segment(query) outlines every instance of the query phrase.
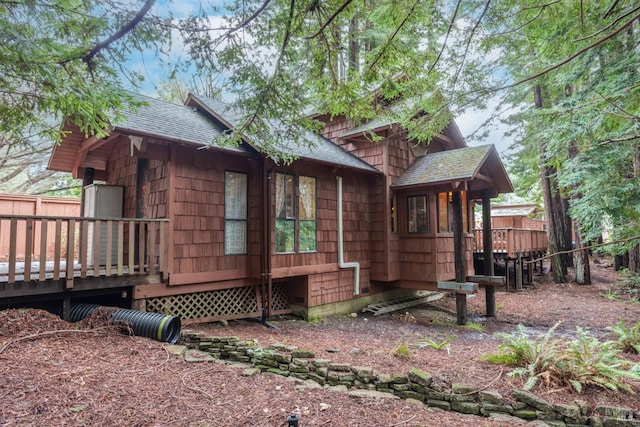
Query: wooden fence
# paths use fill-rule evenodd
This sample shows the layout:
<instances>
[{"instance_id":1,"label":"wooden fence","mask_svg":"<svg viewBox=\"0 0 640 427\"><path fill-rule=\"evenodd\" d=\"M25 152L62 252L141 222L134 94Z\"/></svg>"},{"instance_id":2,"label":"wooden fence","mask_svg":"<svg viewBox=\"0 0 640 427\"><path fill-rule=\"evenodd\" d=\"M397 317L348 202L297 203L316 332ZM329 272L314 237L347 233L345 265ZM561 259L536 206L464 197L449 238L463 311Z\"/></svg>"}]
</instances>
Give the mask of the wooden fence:
<instances>
[{"instance_id":1,"label":"wooden fence","mask_svg":"<svg viewBox=\"0 0 640 427\"><path fill-rule=\"evenodd\" d=\"M8 252L2 256L7 260L0 263L0 282L13 283L20 281L44 281L48 279L58 280L62 278L139 274L165 271L167 219L96 218L24 215L0 215L0 236L2 245L8 245Z\"/></svg>"},{"instance_id":2,"label":"wooden fence","mask_svg":"<svg viewBox=\"0 0 640 427\"><path fill-rule=\"evenodd\" d=\"M27 215L59 217L79 217L81 213L81 202L80 198L39 196L29 195L5 194L0 194L0 215ZM0 224L0 262L4 262L8 261L9 245L11 241L8 235L8 227L6 222ZM18 259L24 259L25 251L25 232L24 223L18 224L16 243L17 241L16 251ZM53 258L55 244L53 235L49 235L46 241L47 249L47 258ZM39 246L40 241L39 230L36 230L34 236Z\"/></svg>"}]
</instances>

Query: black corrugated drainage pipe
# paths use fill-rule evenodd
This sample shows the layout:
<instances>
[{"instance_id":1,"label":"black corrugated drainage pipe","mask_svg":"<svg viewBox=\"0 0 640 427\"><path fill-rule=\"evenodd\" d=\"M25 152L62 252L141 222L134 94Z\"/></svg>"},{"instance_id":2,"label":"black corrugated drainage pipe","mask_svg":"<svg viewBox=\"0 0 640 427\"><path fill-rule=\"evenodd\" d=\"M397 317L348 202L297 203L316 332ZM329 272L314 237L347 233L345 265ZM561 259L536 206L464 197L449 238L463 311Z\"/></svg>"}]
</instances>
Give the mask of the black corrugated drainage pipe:
<instances>
[{"instance_id":1,"label":"black corrugated drainage pipe","mask_svg":"<svg viewBox=\"0 0 640 427\"><path fill-rule=\"evenodd\" d=\"M181 322L179 317L159 313L145 312L130 309L116 308L110 318L114 321L120 322L131 328L135 335L154 339L163 342L174 344L179 340L181 329ZM79 304L71 308L70 319L73 323L84 319L101 306L93 304Z\"/></svg>"}]
</instances>

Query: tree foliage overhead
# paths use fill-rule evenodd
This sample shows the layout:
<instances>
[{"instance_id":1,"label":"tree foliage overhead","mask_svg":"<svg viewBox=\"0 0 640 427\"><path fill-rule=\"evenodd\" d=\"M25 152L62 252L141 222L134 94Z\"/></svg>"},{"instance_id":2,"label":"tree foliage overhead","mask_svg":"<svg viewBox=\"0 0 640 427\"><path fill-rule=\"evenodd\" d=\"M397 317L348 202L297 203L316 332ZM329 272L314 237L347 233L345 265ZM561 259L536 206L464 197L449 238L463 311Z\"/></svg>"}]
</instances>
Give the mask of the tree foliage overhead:
<instances>
[{"instance_id":1,"label":"tree foliage overhead","mask_svg":"<svg viewBox=\"0 0 640 427\"><path fill-rule=\"evenodd\" d=\"M195 16L180 23L183 39L199 69L214 70L227 76L226 85L246 114L245 124L249 133L256 133L261 119L287 118L289 122L313 128L314 124L308 117L310 112L346 116L358 123L383 114L391 115L408 129L413 138L428 141L451 120L451 98L455 96L457 105L465 105L471 100L480 101L479 93L485 90L489 77L477 74L477 60L472 60L469 46L474 35L473 25L479 18L476 10L460 7L452 8L445 2L418 0L251 0L234 2L228 9L223 25L212 28L209 20ZM415 115L418 111L425 111L427 116ZM395 102L401 98L405 101L401 104Z\"/></svg>"},{"instance_id":2,"label":"tree foliage overhead","mask_svg":"<svg viewBox=\"0 0 640 427\"><path fill-rule=\"evenodd\" d=\"M85 0L58 0L51 2L27 0L15 2L0 2L0 26L4 39L0 46L0 61L2 68L0 75L0 134L4 140L16 142L32 142L40 137L60 141L60 121L64 118L71 120L87 133L101 131L109 126L104 113L119 110L132 99L124 90L123 75L135 82L141 76L120 68L133 53L154 46L168 37L168 31L159 18L153 18L147 13L155 1Z\"/></svg>"},{"instance_id":3,"label":"tree foliage overhead","mask_svg":"<svg viewBox=\"0 0 640 427\"><path fill-rule=\"evenodd\" d=\"M554 168L559 191L569 200L571 217L580 227L583 239L587 241L598 239L606 229L615 238L623 238L640 234L640 213L636 201L640 187L637 156L640 139L640 84L637 71L640 65L639 8L637 2L620 0L608 2L577 0L549 3L543 7L535 6L539 2L519 2L520 8L505 10L494 18L505 31L498 43L504 51L502 62L516 81L529 80L509 90L510 102L533 106L539 96L542 108L528 108L510 118L512 124L520 126L518 146L514 168L518 175L535 167L541 157L544 166ZM537 93L533 90L536 86L541 90Z\"/></svg>"},{"instance_id":4,"label":"tree foliage overhead","mask_svg":"<svg viewBox=\"0 0 640 427\"><path fill-rule=\"evenodd\" d=\"M0 134L5 141L25 141L35 134L59 140L59 120L67 116L88 133L108 128L105 111L117 111L132 100L123 88L141 83L142 76L126 67L137 52L154 53L153 61L169 62L171 47L185 49L173 73L204 76L210 95L218 92L209 82L219 82L222 93L230 93L245 115L234 137L249 135L277 152L278 137L305 143L299 125L309 129L317 125L308 114L345 115L357 123L384 114L391 114L417 139L427 141L467 107L481 108L489 98L498 95L504 99L499 109L513 112L508 121L515 139L514 176L531 190L540 176L539 169L550 171L559 196L570 202L572 218L580 224L586 240L601 234L607 218L617 238L640 234L638 126L640 104L638 94L640 7L635 0L458 0L454 2L439 0L231 0L216 9L204 3L189 14L174 18L152 0L131 2L120 0L62 0L50 3L33 1L0 3L0 23L5 39L0 48Z\"/></svg>"}]
</instances>

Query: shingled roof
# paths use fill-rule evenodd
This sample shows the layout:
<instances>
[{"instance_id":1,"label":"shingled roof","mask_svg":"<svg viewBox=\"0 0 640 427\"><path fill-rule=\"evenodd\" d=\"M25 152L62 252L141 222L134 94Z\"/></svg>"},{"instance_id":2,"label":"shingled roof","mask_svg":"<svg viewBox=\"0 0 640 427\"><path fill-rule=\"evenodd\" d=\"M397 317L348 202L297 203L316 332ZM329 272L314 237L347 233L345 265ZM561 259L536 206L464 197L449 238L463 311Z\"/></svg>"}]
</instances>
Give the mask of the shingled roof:
<instances>
[{"instance_id":1,"label":"shingled roof","mask_svg":"<svg viewBox=\"0 0 640 427\"><path fill-rule=\"evenodd\" d=\"M313 145L301 144L293 140L281 140L276 148L281 152L301 158L311 160L373 172L380 173L380 171L358 157L346 151L326 138L308 130L302 130L304 138ZM197 105L204 109L232 131L243 117L238 110L226 103L202 96L190 94L187 104L192 106ZM248 142L258 150L261 150L261 140L247 135ZM276 131L282 124L276 120L271 120L269 124Z\"/></svg>"},{"instance_id":2,"label":"shingled roof","mask_svg":"<svg viewBox=\"0 0 640 427\"><path fill-rule=\"evenodd\" d=\"M215 143L215 137L221 135L225 129L210 119L207 114L195 108L164 101L136 94L137 99L148 104L136 109L132 109L126 113L123 120L115 123L114 130L120 132L141 135L147 135L172 141L183 142L198 145L206 145L227 150L241 152L250 152L249 148L242 146L232 146L226 145L222 147Z\"/></svg>"},{"instance_id":3,"label":"shingled roof","mask_svg":"<svg viewBox=\"0 0 640 427\"><path fill-rule=\"evenodd\" d=\"M458 182L471 181L479 177L482 168L487 169L483 175L493 178L493 183L498 193L507 193L513 191L510 181L493 145L482 145L484 146L463 148L427 154L416 159L403 174L391 186L395 188L403 188L421 186L430 186L452 182ZM491 159L491 168L486 164Z\"/></svg>"}]
</instances>

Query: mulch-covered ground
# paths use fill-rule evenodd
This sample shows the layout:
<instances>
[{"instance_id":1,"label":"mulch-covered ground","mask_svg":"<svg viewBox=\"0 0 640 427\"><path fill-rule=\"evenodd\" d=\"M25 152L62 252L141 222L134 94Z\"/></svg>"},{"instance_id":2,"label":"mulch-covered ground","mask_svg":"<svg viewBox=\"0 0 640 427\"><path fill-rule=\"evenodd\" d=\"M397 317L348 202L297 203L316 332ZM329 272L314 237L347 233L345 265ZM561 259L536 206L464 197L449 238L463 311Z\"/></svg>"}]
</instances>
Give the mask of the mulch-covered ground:
<instances>
[{"instance_id":1,"label":"mulch-covered ground","mask_svg":"<svg viewBox=\"0 0 640 427\"><path fill-rule=\"evenodd\" d=\"M308 389L283 377L263 374L249 377L242 376L242 368L218 363L189 363L167 351L166 344L144 338L123 335L115 328L105 326L107 315L99 313L81 324L70 324L47 312L30 309L13 309L0 312L0 425L185 426L285 426L288 413L299 413L301 426L499 426L523 424L518 419L500 420L460 415L399 400L349 397L346 393L320 388ZM513 332L519 322L528 326L532 334L543 333L561 320L557 333L568 338L575 336L576 325L587 328L601 340L610 338L607 327L623 319L630 325L640 320L640 304L603 298L600 293L615 282L615 272L601 265L593 265L594 286L554 285L546 278L538 278L536 286L520 292L497 292L497 318L484 319L484 296L482 292L468 300L471 321L477 324L475 329L455 325L455 298L445 297L432 305L416 307L401 312L374 317L360 314L329 319L313 325L293 318L273 318L270 322L276 329L245 321L190 326L214 335L234 335L244 339L256 339L262 347L277 342L312 350L320 357L361 366L371 366L381 373L406 373L412 366L433 373L435 380L446 384L457 383L500 391L506 397L523 383L507 375L507 368L477 360L483 354L495 352L500 341L494 332ZM542 386L533 391L551 402L570 402L576 398L593 405L604 403L640 409L640 399L637 394L618 394L597 389L587 389L583 394ZM394 356L394 350L404 343L411 352L405 357ZM441 343L449 338L448 344L437 350L425 342ZM628 355L631 360L640 362L638 356ZM633 385L640 392L640 383Z\"/></svg>"}]
</instances>

